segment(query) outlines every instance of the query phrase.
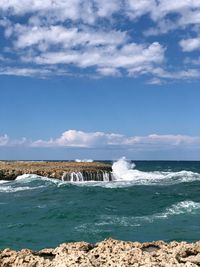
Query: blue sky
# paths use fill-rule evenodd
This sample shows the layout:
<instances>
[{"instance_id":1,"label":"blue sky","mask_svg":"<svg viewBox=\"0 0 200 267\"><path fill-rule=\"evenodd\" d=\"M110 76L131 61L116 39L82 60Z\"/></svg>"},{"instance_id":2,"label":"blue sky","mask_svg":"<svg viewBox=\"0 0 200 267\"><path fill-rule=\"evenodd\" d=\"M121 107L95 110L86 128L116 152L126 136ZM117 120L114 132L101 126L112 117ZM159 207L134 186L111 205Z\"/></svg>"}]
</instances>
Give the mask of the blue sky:
<instances>
[{"instance_id":1,"label":"blue sky","mask_svg":"<svg viewBox=\"0 0 200 267\"><path fill-rule=\"evenodd\" d=\"M78 158L109 159L116 159L122 156L132 159L200 159L200 139L199 106L200 92L199 88L200 68L200 1L144 0L114 0L110 1L90 0L82 1L78 0L56 1L44 0L8 1L0 0L0 149L0 159L74 159Z\"/></svg>"}]
</instances>

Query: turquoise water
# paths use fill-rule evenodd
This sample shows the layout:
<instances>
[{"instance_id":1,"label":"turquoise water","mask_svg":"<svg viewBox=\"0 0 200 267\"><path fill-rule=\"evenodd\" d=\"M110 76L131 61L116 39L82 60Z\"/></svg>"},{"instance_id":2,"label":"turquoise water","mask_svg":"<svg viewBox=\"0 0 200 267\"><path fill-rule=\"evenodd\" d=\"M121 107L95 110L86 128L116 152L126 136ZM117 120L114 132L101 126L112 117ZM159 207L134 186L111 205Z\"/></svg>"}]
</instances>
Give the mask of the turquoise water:
<instances>
[{"instance_id":1,"label":"turquoise water","mask_svg":"<svg viewBox=\"0 0 200 267\"><path fill-rule=\"evenodd\" d=\"M9 182L0 182L0 248L10 247L14 249L20 249L26 247L33 249L39 249L45 247L54 247L63 242L84 240L90 242L95 242L110 237L124 240L141 241L163 240L167 241L176 240L194 241L200 239L200 162L135 162L136 166L131 166L121 162L114 170L123 177L118 177L112 182L96 182L70 183L38 177L33 175L22 177L15 181Z\"/></svg>"}]
</instances>

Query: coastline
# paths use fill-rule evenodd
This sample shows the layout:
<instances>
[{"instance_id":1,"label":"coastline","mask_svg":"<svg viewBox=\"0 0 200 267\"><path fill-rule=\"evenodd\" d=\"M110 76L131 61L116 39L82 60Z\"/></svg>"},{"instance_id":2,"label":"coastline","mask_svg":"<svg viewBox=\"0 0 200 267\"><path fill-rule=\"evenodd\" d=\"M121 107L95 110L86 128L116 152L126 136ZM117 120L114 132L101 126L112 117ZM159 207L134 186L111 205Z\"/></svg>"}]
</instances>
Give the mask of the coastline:
<instances>
[{"instance_id":1,"label":"coastline","mask_svg":"<svg viewBox=\"0 0 200 267\"><path fill-rule=\"evenodd\" d=\"M37 161L0 161L0 180L15 180L18 176L26 174L35 174L39 176L43 176L56 179L69 181L74 176L71 174L74 174L76 180L76 174L81 173L86 180L103 180L103 174L107 174L108 179L111 180L111 174L112 168L110 164L103 163L99 162L61 162L41 161L43 162Z\"/></svg>"},{"instance_id":2,"label":"coastline","mask_svg":"<svg viewBox=\"0 0 200 267\"><path fill-rule=\"evenodd\" d=\"M10 266L15 267L30 267L34 266L41 267L62 267L66 266L83 267L98 267L103 266L107 267L110 266L114 267L141 266L152 266L157 267L162 266L186 266L194 267L200 265L200 241L195 243L177 242L175 241L168 243L162 241L148 242L145 243L122 241L112 239L108 239L95 244L91 244L84 242L64 243L54 249L47 248L39 251L33 251L28 249L24 249L18 252L13 250L7 249L0 251L0 267L6 267Z\"/></svg>"},{"instance_id":3,"label":"coastline","mask_svg":"<svg viewBox=\"0 0 200 267\"><path fill-rule=\"evenodd\" d=\"M19 177L16 182L2 182L2 197L0 201L2 210L1 220L2 228L2 244L0 252L0 267L64 267L68 266L93 267L125 267L130 266L137 267L142 266L149 267L182 266L191 267L200 266L200 243L198 235L199 227L199 212L200 208L198 187L193 185L193 181L198 182L200 177L195 172L177 171L176 167L170 171L171 185L162 187L160 182L156 185L152 183L139 184L139 186L129 186L113 188L94 187L87 183L90 189L88 190L81 186L69 186L61 181L64 173L71 175L75 172L89 173L96 175L103 172L111 172L111 165L97 162L44 162L0 161L0 174L8 179L13 180L18 176L30 172L37 175L46 176L53 179L43 179L39 176L32 180L26 177ZM60 243L75 240L87 240L87 242L95 242L112 236L119 240L108 239L94 244L82 241L73 243ZM143 242L149 240L160 240L176 240L197 241L196 243L178 242L174 241L169 243L163 241ZM148 173L136 169L136 174L142 176L147 175L156 169L154 165ZM185 179L186 173L190 182L182 182L181 178ZM121 239L142 241L140 242L119 241ZM179 179L177 184L177 174L180 175ZM23 249L18 252L13 249ZM14 246L17 241L19 246ZM179 195L177 200L177 191ZM53 248L44 248L48 246Z\"/></svg>"}]
</instances>

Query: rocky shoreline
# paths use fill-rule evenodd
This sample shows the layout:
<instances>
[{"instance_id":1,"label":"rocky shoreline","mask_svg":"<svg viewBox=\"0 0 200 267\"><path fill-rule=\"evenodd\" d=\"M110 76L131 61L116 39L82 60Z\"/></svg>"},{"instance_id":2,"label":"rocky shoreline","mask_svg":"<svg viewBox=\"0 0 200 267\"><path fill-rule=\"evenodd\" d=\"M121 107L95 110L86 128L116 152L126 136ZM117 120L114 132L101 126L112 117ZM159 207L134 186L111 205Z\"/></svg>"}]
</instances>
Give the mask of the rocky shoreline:
<instances>
[{"instance_id":1,"label":"rocky shoreline","mask_svg":"<svg viewBox=\"0 0 200 267\"><path fill-rule=\"evenodd\" d=\"M75 174L80 173L84 176L87 181L92 179L97 180L103 180L103 174L107 174L109 180L111 180L111 173L112 169L110 164L107 164L99 162L58 162L40 161L36 162L24 161L0 161L0 180L15 180L19 175L28 174L35 174L40 176L44 176L50 178L62 179L66 180L70 180L72 172Z\"/></svg>"},{"instance_id":2,"label":"rocky shoreline","mask_svg":"<svg viewBox=\"0 0 200 267\"><path fill-rule=\"evenodd\" d=\"M132 266L137 267L141 266L150 267L150 266L155 267L185 266L190 267L200 266L200 241L195 243L175 242L166 243L161 241L145 243L120 241L112 239L108 239L95 244L90 244L85 242L67 243L62 244L54 249L45 249L38 251L32 251L28 249L24 249L18 252L13 250L7 249L0 251L0 267L65 267L69 266L78 267L99 267L103 266L108 267L123 267Z\"/></svg>"}]
</instances>

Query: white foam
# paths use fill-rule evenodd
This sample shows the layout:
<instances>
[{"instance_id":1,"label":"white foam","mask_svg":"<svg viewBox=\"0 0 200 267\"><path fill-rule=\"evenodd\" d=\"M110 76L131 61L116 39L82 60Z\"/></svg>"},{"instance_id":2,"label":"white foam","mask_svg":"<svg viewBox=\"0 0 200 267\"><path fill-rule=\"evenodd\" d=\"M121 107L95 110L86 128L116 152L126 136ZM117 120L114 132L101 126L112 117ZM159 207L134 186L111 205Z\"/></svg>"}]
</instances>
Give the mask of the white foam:
<instances>
[{"instance_id":1,"label":"white foam","mask_svg":"<svg viewBox=\"0 0 200 267\"><path fill-rule=\"evenodd\" d=\"M152 223L156 220L162 220L167 219L173 216L178 216L184 214L197 214L200 210L200 203L189 200L185 201L179 202L165 209L163 212L145 216L128 216L108 215L104 215L100 216L100 222L95 223L96 226L111 225L119 225L127 227L128 226L134 227L138 227L146 223Z\"/></svg>"},{"instance_id":2,"label":"white foam","mask_svg":"<svg viewBox=\"0 0 200 267\"><path fill-rule=\"evenodd\" d=\"M4 180L0 180L0 184L8 183L10 181Z\"/></svg>"},{"instance_id":3,"label":"white foam","mask_svg":"<svg viewBox=\"0 0 200 267\"><path fill-rule=\"evenodd\" d=\"M15 181L24 183L28 183L32 181L46 181L50 183L60 184L64 183L62 181L57 179L51 178L46 177L37 175L35 174L25 174L18 176Z\"/></svg>"},{"instance_id":4,"label":"white foam","mask_svg":"<svg viewBox=\"0 0 200 267\"><path fill-rule=\"evenodd\" d=\"M163 217L167 217L169 216L183 214L188 213L192 214L196 212L198 210L200 210L200 203L192 201L188 200L190 201L184 201L177 203L166 209L166 211L161 214Z\"/></svg>"},{"instance_id":5,"label":"white foam","mask_svg":"<svg viewBox=\"0 0 200 267\"><path fill-rule=\"evenodd\" d=\"M165 184L184 182L189 182L197 180L200 180L200 174L189 171L181 170L183 171L175 172L170 172L172 171L164 172L155 171L153 172L146 172L135 169L135 164L131 164L130 162L128 162L124 157L122 158L116 162L114 162L112 168L113 180L119 182L126 182L128 186L127 182L131 182L130 185L134 183L135 184L148 184L167 183Z\"/></svg>"},{"instance_id":6,"label":"white foam","mask_svg":"<svg viewBox=\"0 0 200 267\"><path fill-rule=\"evenodd\" d=\"M128 161L124 157L119 160L113 163L112 170L112 181L109 181L109 173L103 173L103 181L84 181L83 173L72 173L71 176L70 183L78 186L98 186L106 188L119 188L128 187L136 185L169 185L182 183L196 181L200 181L200 174L190 171L183 170L178 172L169 171L163 172L158 171L146 172L137 170L135 164ZM33 181L41 181L47 183L42 183L46 186L53 183L57 185L58 187L64 185L69 184L64 178L64 176L62 180L45 177L34 174L24 174L16 178L15 183L23 184L27 184ZM9 181L0 181L1 184L8 183L13 183Z\"/></svg>"},{"instance_id":7,"label":"white foam","mask_svg":"<svg viewBox=\"0 0 200 267\"><path fill-rule=\"evenodd\" d=\"M43 188L44 186L31 187L27 186L21 187L5 186L1 186L0 188L0 192L3 193L10 193L23 191L32 190L40 188Z\"/></svg>"},{"instance_id":8,"label":"white foam","mask_svg":"<svg viewBox=\"0 0 200 267\"><path fill-rule=\"evenodd\" d=\"M32 180L34 180L39 178L41 177L35 174L24 174L19 176L14 180L19 181L27 181L31 179Z\"/></svg>"},{"instance_id":9,"label":"white foam","mask_svg":"<svg viewBox=\"0 0 200 267\"><path fill-rule=\"evenodd\" d=\"M147 220L151 222L152 222L156 219L165 219L173 216L177 216L183 214L195 214L199 212L200 210L200 203L189 200L185 200L187 201L182 201L175 204L167 208L162 212L160 213L154 214L145 218Z\"/></svg>"},{"instance_id":10,"label":"white foam","mask_svg":"<svg viewBox=\"0 0 200 267\"><path fill-rule=\"evenodd\" d=\"M31 185L30 184L31 181L40 180L45 180L47 179L51 181L51 179L45 177L41 177L37 175L33 174L25 174L19 176L13 181L4 181L4 182L0 184L0 192L5 193L19 192L21 191L34 190L36 189L45 187L45 185L43 184L37 186Z\"/></svg>"},{"instance_id":11,"label":"white foam","mask_svg":"<svg viewBox=\"0 0 200 267\"><path fill-rule=\"evenodd\" d=\"M76 159L75 162L93 162L93 160L91 159Z\"/></svg>"},{"instance_id":12,"label":"white foam","mask_svg":"<svg viewBox=\"0 0 200 267\"><path fill-rule=\"evenodd\" d=\"M124 180L128 181L133 179L136 178L137 178L137 171L133 170L134 167L135 169L135 164L131 164L131 163L127 161L125 157L120 158L122 159L117 160L119 161L113 163L112 168L113 172L113 176L114 180L120 181L118 180Z\"/></svg>"}]
</instances>

